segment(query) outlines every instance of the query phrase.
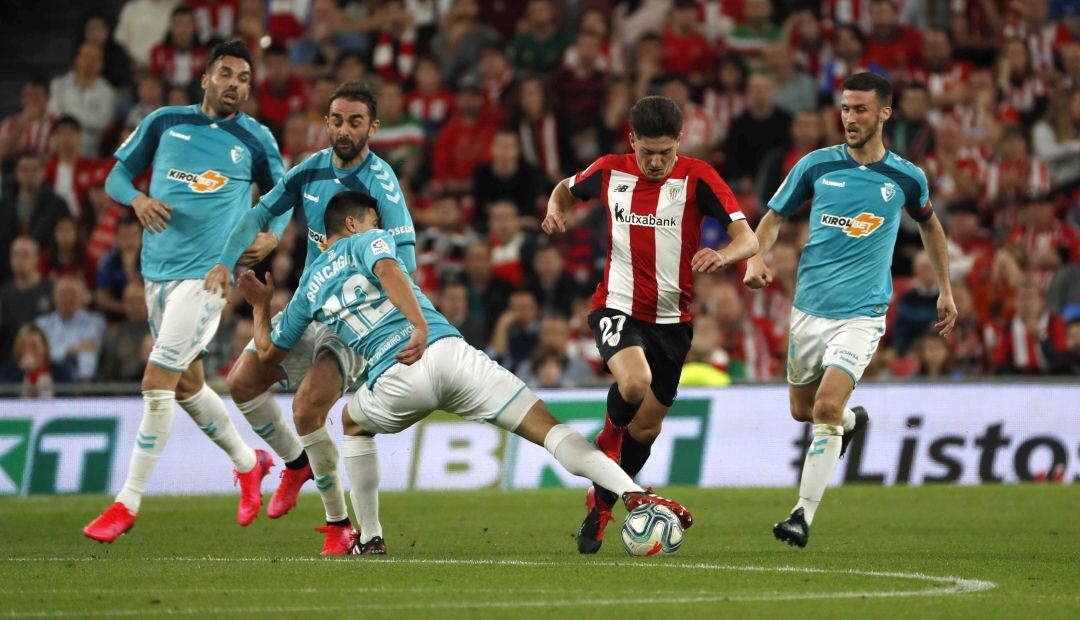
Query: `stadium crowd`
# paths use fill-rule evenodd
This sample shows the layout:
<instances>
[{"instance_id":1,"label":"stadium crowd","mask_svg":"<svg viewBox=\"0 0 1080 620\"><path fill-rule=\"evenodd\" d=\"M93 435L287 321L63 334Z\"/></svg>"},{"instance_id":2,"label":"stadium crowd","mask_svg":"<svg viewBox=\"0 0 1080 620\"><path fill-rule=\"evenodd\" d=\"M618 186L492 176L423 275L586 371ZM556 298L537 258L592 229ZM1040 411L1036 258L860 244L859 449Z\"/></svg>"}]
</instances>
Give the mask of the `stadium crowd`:
<instances>
[{"instance_id":1,"label":"stadium crowd","mask_svg":"<svg viewBox=\"0 0 1080 620\"><path fill-rule=\"evenodd\" d=\"M21 111L0 123L0 253L11 259L0 263L0 382L23 384L27 393L47 393L54 382L138 381L151 347L139 268L141 225L102 189L117 144L156 107L200 102L199 80L212 42L235 37L247 41L256 56L256 86L244 109L273 130L288 168L329 144L323 119L333 87L350 79L377 85L380 129L370 146L395 167L418 229L416 280L468 340L537 387L579 386L605 383L585 317L605 259L606 217L596 204L580 204L569 233L550 239L537 231L552 185L608 152L628 152L628 110L639 96L662 93L685 111L682 153L710 161L732 187L753 224L795 161L811 150L841 142L836 87L850 73L869 70L889 77L897 93L886 146L926 170L934 205L948 232L959 323L947 340L926 329L936 319L934 274L910 219L902 226L893 264L895 288L887 335L864 379L925 377L943 380L1003 374L1080 376L1080 4L1075 0L668 0L606 1L362 0L129 0L115 20L97 13L86 18L70 71L49 80L32 79L22 87ZM799 253L807 235L807 209L784 229L769 258L776 280L765 291L749 291L737 270L697 278L694 340L683 378L685 386L776 380L784 377L788 320ZM278 308L288 302L305 260L303 214L297 213L274 254L260 266L275 276ZM237 296L228 307L208 359L208 370L223 378L252 335L250 311ZM710 222L703 239L715 247L725 234Z\"/></svg>"}]
</instances>

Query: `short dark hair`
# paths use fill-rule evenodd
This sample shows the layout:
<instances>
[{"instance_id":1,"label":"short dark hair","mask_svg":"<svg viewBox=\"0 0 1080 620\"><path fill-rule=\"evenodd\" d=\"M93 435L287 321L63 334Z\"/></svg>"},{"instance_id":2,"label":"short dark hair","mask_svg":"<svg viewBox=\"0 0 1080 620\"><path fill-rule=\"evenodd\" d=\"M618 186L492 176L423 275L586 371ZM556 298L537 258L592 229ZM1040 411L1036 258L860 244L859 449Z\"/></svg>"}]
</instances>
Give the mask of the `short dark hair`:
<instances>
[{"instance_id":1,"label":"short dark hair","mask_svg":"<svg viewBox=\"0 0 1080 620\"><path fill-rule=\"evenodd\" d=\"M345 231L345 220L347 216L362 220L369 210L376 210L377 202L372 196L354 191L346 191L337 194L331 198L327 205L323 220L327 237L339 234Z\"/></svg>"},{"instance_id":2,"label":"short dark hair","mask_svg":"<svg viewBox=\"0 0 1080 620\"><path fill-rule=\"evenodd\" d=\"M890 83L884 78L876 74L869 72L860 72L850 76L843 81L841 88L843 90L864 91L873 91L880 106L887 107L892 105L893 92Z\"/></svg>"},{"instance_id":3,"label":"short dark hair","mask_svg":"<svg viewBox=\"0 0 1080 620\"><path fill-rule=\"evenodd\" d=\"M220 58L227 56L238 58L245 61L249 66L253 68L253 64L250 50L247 44L243 41L239 39L233 39L228 41L219 43L212 48L210 57L207 64L207 73Z\"/></svg>"},{"instance_id":4,"label":"short dark hair","mask_svg":"<svg viewBox=\"0 0 1080 620\"><path fill-rule=\"evenodd\" d=\"M56 120L53 124L52 131L55 132L62 127L68 126L74 128L77 132L81 130L81 124L74 116L68 115L63 115Z\"/></svg>"},{"instance_id":5,"label":"short dark hair","mask_svg":"<svg viewBox=\"0 0 1080 620\"><path fill-rule=\"evenodd\" d=\"M364 103L368 108L371 120L377 119L377 102L375 91L367 84L353 81L340 84L333 92L330 97L328 105L331 105L337 98Z\"/></svg>"},{"instance_id":6,"label":"short dark hair","mask_svg":"<svg viewBox=\"0 0 1080 620\"><path fill-rule=\"evenodd\" d=\"M682 131L683 123L683 115L677 104L669 98L660 96L647 96L635 103L630 112L630 124L636 137L670 137L678 139Z\"/></svg>"}]
</instances>

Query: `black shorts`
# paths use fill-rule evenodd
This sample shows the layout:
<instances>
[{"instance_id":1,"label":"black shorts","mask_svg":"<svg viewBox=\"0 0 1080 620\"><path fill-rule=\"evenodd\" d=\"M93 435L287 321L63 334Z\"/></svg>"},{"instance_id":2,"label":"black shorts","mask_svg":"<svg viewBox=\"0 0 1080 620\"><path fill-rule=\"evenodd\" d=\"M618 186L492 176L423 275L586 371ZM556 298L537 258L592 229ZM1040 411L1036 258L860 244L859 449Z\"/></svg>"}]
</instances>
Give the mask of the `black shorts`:
<instances>
[{"instance_id":1,"label":"black shorts","mask_svg":"<svg viewBox=\"0 0 1080 620\"><path fill-rule=\"evenodd\" d=\"M638 320L621 311L608 308L602 308L589 313L588 321L604 364L603 369L608 372L607 361L618 352L629 347L637 346L643 349L652 374L651 388L658 401L669 408L675 399L683 365L690 348L693 332L692 323L658 324Z\"/></svg>"}]
</instances>

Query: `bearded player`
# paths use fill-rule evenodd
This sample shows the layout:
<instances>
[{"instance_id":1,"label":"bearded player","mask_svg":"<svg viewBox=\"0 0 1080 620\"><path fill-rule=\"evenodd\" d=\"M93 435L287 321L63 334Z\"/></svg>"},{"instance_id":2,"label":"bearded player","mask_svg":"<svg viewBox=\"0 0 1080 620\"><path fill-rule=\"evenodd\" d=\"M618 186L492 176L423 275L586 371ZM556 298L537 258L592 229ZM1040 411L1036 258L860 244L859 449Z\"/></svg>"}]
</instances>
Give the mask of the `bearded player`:
<instances>
[{"instance_id":1,"label":"bearded player","mask_svg":"<svg viewBox=\"0 0 1080 620\"><path fill-rule=\"evenodd\" d=\"M144 409L124 486L109 509L83 529L85 536L109 543L133 527L150 476L169 437L176 403L189 414L203 432L230 456L242 491L237 520L245 527L255 519L261 506L261 481L273 463L266 452L249 448L239 436L220 397L205 385L201 356L216 332L225 300L204 292L201 277L214 263L230 229L252 206L252 182L266 192L281 178L282 164L276 143L266 127L239 111L251 90L252 70L250 52L243 42L233 41L215 46L200 84L206 93L200 105L162 107L145 118L116 152L117 162L107 178L106 190L113 199L132 208L144 228L141 263L154 346L142 380ZM243 263L254 264L272 252L288 219L282 218L269 223L271 232L256 231L243 251ZM148 167L153 169L148 197L137 190L131 181Z\"/></svg>"},{"instance_id":2,"label":"bearded player","mask_svg":"<svg viewBox=\"0 0 1080 620\"><path fill-rule=\"evenodd\" d=\"M885 316L892 292L890 267L903 210L918 222L921 237L941 288L937 304L939 321L935 326L944 337L953 329L957 314L950 286L946 237L930 203L926 177L921 169L884 148L881 130L891 115L892 88L884 78L871 73L858 73L843 81L840 108L846 143L812 152L798 161L768 204L768 210L756 229L760 252L748 261L744 282L753 289L765 287L773 280L764 258L776 240L782 220L791 217L806 201L811 201L809 239L800 260L790 325L787 369L791 414L798 422L812 422L812 441L804 462L798 500L787 519L774 525L775 538L798 547L806 547L810 528L830 477L853 437L867 427L869 416L863 407L848 408L846 404L886 330Z\"/></svg>"},{"instance_id":3,"label":"bearded player","mask_svg":"<svg viewBox=\"0 0 1080 620\"><path fill-rule=\"evenodd\" d=\"M338 468L339 453L325 425L328 411L361 374L365 362L329 326L312 321L281 364L260 363L253 340L227 377L231 396L254 429L286 463L280 483L267 508L269 518L279 518L291 509L304 482L313 479L325 507L326 525L319 528L325 535L323 555L347 554L357 535L349 520ZM323 222L326 209L334 195L351 190L373 198L377 206L377 214L395 240L396 254L409 272L415 270L415 233L413 223L396 177L389 164L370 151L368 141L379 129L375 92L361 83L345 82L331 94L326 121L332 147L313 154L295 167L238 223L205 280L205 290L228 293L231 278L244 249L267 223L302 207L308 229L305 272L320 255L327 240ZM298 388L293 403L293 421L299 436L286 424L279 406L268 390L276 383Z\"/></svg>"},{"instance_id":4,"label":"bearded player","mask_svg":"<svg viewBox=\"0 0 1080 620\"><path fill-rule=\"evenodd\" d=\"M583 171L559 183L550 196L542 228L547 234L566 231L566 213L575 201L600 199L606 208L608 225L608 258L603 278L595 292L589 322L604 364L616 378L608 393L605 425L594 441L632 477L642 469L675 397L682 367L692 339L690 306L694 271L711 273L757 253L758 243L729 187L708 163L678 154L683 122L682 112L672 100L664 97L645 97L631 108L631 154L603 156ZM576 538L580 553L597 553L617 495L597 485L587 495L587 515ZM732 242L720 251L699 247L703 217L711 216L726 227Z\"/></svg>"}]
</instances>

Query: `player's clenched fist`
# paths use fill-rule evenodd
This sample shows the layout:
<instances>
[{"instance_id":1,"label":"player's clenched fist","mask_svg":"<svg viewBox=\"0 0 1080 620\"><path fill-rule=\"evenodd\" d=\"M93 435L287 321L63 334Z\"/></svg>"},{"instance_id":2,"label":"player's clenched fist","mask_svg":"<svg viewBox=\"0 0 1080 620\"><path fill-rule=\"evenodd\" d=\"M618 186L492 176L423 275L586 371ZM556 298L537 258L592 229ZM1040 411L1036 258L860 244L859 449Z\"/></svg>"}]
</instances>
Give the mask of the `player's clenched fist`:
<instances>
[{"instance_id":1,"label":"player's clenched fist","mask_svg":"<svg viewBox=\"0 0 1080 620\"><path fill-rule=\"evenodd\" d=\"M141 195L132 200L132 207L137 217L144 229L152 234L163 232L167 227L166 221L171 219L169 212L173 209L163 202L145 195Z\"/></svg>"},{"instance_id":2,"label":"player's clenched fist","mask_svg":"<svg viewBox=\"0 0 1080 620\"><path fill-rule=\"evenodd\" d=\"M561 209L549 204L548 211L546 216L541 225L543 231L547 234L552 234L555 232L566 232L566 219Z\"/></svg>"},{"instance_id":3,"label":"player's clenched fist","mask_svg":"<svg viewBox=\"0 0 1080 620\"><path fill-rule=\"evenodd\" d=\"M726 256L720 252L709 248L701 248L693 257L691 263L692 270L704 273L712 273L724 267L728 264L728 260Z\"/></svg>"},{"instance_id":4,"label":"player's clenched fist","mask_svg":"<svg viewBox=\"0 0 1080 620\"><path fill-rule=\"evenodd\" d=\"M745 285L752 289L759 289L768 285L774 280L771 271L760 256L755 256L747 260L747 266L743 281Z\"/></svg>"}]
</instances>

